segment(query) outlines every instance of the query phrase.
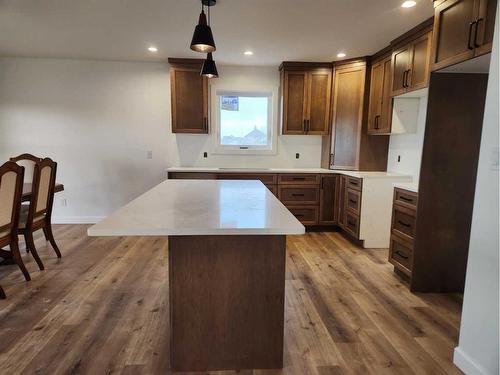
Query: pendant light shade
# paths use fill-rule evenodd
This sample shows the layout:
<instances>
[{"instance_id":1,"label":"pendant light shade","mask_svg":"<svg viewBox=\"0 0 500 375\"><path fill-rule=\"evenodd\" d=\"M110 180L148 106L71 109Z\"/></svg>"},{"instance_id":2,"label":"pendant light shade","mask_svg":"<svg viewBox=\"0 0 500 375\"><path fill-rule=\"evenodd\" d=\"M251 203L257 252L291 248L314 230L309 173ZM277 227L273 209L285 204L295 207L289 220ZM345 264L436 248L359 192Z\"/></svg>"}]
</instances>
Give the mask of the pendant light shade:
<instances>
[{"instance_id":1,"label":"pendant light shade","mask_svg":"<svg viewBox=\"0 0 500 375\"><path fill-rule=\"evenodd\" d=\"M209 78L218 78L218 73L217 68L215 62L212 57L212 53L210 51L207 55L207 59L205 60L202 68L201 75L206 77Z\"/></svg>"},{"instance_id":2,"label":"pendant light shade","mask_svg":"<svg viewBox=\"0 0 500 375\"><path fill-rule=\"evenodd\" d=\"M198 24L195 29L191 43L190 48L195 51L203 53L215 52L216 48L211 28L207 23L207 19L205 14L203 10L200 15Z\"/></svg>"}]
</instances>

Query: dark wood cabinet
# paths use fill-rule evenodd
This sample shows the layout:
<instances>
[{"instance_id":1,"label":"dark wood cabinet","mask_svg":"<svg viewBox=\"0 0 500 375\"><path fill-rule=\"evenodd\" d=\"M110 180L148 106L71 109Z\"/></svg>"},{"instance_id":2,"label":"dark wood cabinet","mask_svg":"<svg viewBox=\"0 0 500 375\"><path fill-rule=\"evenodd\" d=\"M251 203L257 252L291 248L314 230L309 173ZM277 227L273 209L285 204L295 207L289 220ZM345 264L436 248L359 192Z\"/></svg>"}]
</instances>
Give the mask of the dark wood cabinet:
<instances>
[{"instance_id":1,"label":"dark wood cabinet","mask_svg":"<svg viewBox=\"0 0 500 375\"><path fill-rule=\"evenodd\" d=\"M423 35L417 34L414 39L411 39L404 44L396 47L392 54L392 89L391 95L395 96L423 88L428 86L430 73L429 67L431 50L432 32L427 29Z\"/></svg>"},{"instance_id":2,"label":"dark wood cabinet","mask_svg":"<svg viewBox=\"0 0 500 375\"><path fill-rule=\"evenodd\" d=\"M394 269L407 276L411 276L413 259L415 233L416 231L416 224L418 193L400 188L394 188L392 221L391 228L391 236L389 252L389 262L394 265Z\"/></svg>"},{"instance_id":3,"label":"dark wood cabinet","mask_svg":"<svg viewBox=\"0 0 500 375\"><path fill-rule=\"evenodd\" d=\"M330 174L328 175L322 175L321 178L320 193L319 216L319 225L333 225L337 224L337 217L338 195L339 176Z\"/></svg>"},{"instance_id":4,"label":"dark wood cabinet","mask_svg":"<svg viewBox=\"0 0 500 375\"><path fill-rule=\"evenodd\" d=\"M281 86L280 90L282 113L282 133L286 135L324 135L329 133L330 112L331 104L332 70L331 64L325 64L284 62L280 67Z\"/></svg>"},{"instance_id":5,"label":"dark wood cabinet","mask_svg":"<svg viewBox=\"0 0 500 375\"><path fill-rule=\"evenodd\" d=\"M497 4L497 0L446 0L435 7L434 27L434 31L432 55L432 71L438 70L448 66L456 64L491 51Z\"/></svg>"},{"instance_id":6,"label":"dark wood cabinet","mask_svg":"<svg viewBox=\"0 0 500 375\"><path fill-rule=\"evenodd\" d=\"M209 132L208 113L208 80L200 75L200 71L202 66L203 61L194 59L175 59L169 58L170 67L171 99L172 131L174 133L206 134Z\"/></svg>"},{"instance_id":7,"label":"dark wood cabinet","mask_svg":"<svg viewBox=\"0 0 500 375\"><path fill-rule=\"evenodd\" d=\"M338 225L346 232L356 239L359 239L359 233L361 210L362 186L363 182L362 179L343 175L340 175L338 185Z\"/></svg>"},{"instance_id":8,"label":"dark wood cabinet","mask_svg":"<svg viewBox=\"0 0 500 375\"><path fill-rule=\"evenodd\" d=\"M369 107L368 122L368 134L387 134L391 132L392 109L391 86L391 56L388 56L373 63L371 70Z\"/></svg>"},{"instance_id":9,"label":"dark wood cabinet","mask_svg":"<svg viewBox=\"0 0 500 375\"><path fill-rule=\"evenodd\" d=\"M322 167L334 169L359 170L385 171L387 166L387 159L389 136L372 137L368 135L367 126L368 112L367 108L369 91L367 77L367 59L358 59L349 61L336 63L334 70L333 105L332 116L332 132L331 137L323 137Z\"/></svg>"}]
</instances>

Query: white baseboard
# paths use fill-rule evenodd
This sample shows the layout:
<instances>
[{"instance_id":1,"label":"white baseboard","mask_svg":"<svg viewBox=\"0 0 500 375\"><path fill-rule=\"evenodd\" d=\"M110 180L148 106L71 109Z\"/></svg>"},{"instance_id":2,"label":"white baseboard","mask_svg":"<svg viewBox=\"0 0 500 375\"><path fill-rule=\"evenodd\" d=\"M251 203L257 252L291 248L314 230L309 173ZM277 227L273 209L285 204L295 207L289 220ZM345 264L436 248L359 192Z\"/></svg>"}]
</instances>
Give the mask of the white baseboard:
<instances>
[{"instance_id":1,"label":"white baseboard","mask_svg":"<svg viewBox=\"0 0 500 375\"><path fill-rule=\"evenodd\" d=\"M102 216L55 216L53 217L52 218L52 224L94 224L100 221L105 218Z\"/></svg>"},{"instance_id":2,"label":"white baseboard","mask_svg":"<svg viewBox=\"0 0 500 375\"><path fill-rule=\"evenodd\" d=\"M455 347L453 361L456 366L463 372L467 375L493 375L472 360L464 351L459 348L461 347Z\"/></svg>"}]
</instances>

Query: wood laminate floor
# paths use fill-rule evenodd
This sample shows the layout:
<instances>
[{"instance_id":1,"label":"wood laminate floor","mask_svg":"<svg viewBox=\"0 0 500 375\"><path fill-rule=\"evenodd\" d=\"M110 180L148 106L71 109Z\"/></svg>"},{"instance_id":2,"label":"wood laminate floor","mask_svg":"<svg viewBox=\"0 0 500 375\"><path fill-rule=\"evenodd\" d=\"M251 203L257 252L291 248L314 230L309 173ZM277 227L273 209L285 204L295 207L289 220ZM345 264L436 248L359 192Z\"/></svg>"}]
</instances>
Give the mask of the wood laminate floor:
<instances>
[{"instance_id":1,"label":"wood laminate floor","mask_svg":"<svg viewBox=\"0 0 500 375\"><path fill-rule=\"evenodd\" d=\"M46 269L40 272L28 254L23 255L32 277L32 282L25 282L16 266L0 267L0 282L9 298L0 302L0 374L169 374L169 341L167 263L167 241L163 238L88 238L85 225L55 225L55 235L64 257L59 261L40 233L35 240ZM280 371L272 370L239 371L241 375L310 374L319 375L342 374L460 374L452 363L453 348L457 345L461 306L459 296L431 294L411 294L403 283L394 275L385 250L363 250L350 243L338 233L317 232L288 238L285 316L285 368ZM236 372L213 372L213 374L232 374Z\"/></svg>"}]
</instances>

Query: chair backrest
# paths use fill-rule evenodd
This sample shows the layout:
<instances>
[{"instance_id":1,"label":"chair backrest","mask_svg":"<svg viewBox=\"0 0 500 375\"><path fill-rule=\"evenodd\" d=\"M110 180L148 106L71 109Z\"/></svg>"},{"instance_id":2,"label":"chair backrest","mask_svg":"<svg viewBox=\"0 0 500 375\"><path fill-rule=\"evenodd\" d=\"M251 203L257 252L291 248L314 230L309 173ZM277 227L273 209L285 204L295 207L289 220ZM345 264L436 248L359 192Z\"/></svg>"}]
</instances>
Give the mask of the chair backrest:
<instances>
[{"instance_id":1,"label":"chair backrest","mask_svg":"<svg viewBox=\"0 0 500 375\"><path fill-rule=\"evenodd\" d=\"M36 163L42 161L42 158L33 155L31 154L25 153L18 156L10 158L10 161L16 162L19 165L25 167L24 176L24 183L32 183L33 179L34 167Z\"/></svg>"},{"instance_id":2,"label":"chair backrest","mask_svg":"<svg viewBox=\"0 0 500 375\"><path fill-rule=\"evenodd\" d=\"M23 187L24 167L20 166L13 162L9 161L0 166L0 239L13 235L13 231L17 232L22 194Z\"/></svg>"},{"instance_id":3,"label":"chair backrest","mask_svg":"<svg viewBox=\"0 0 500 375\"><path fill-rule=\"evenodd\" d=\"M50 158L46 158L41 161L36 163L34 169L31 201L28 214L26 226L30 226L33 222L37 222L43 219L51 212L52 208L57 167L57 163Z\"/></svg>"}]
</instances>

